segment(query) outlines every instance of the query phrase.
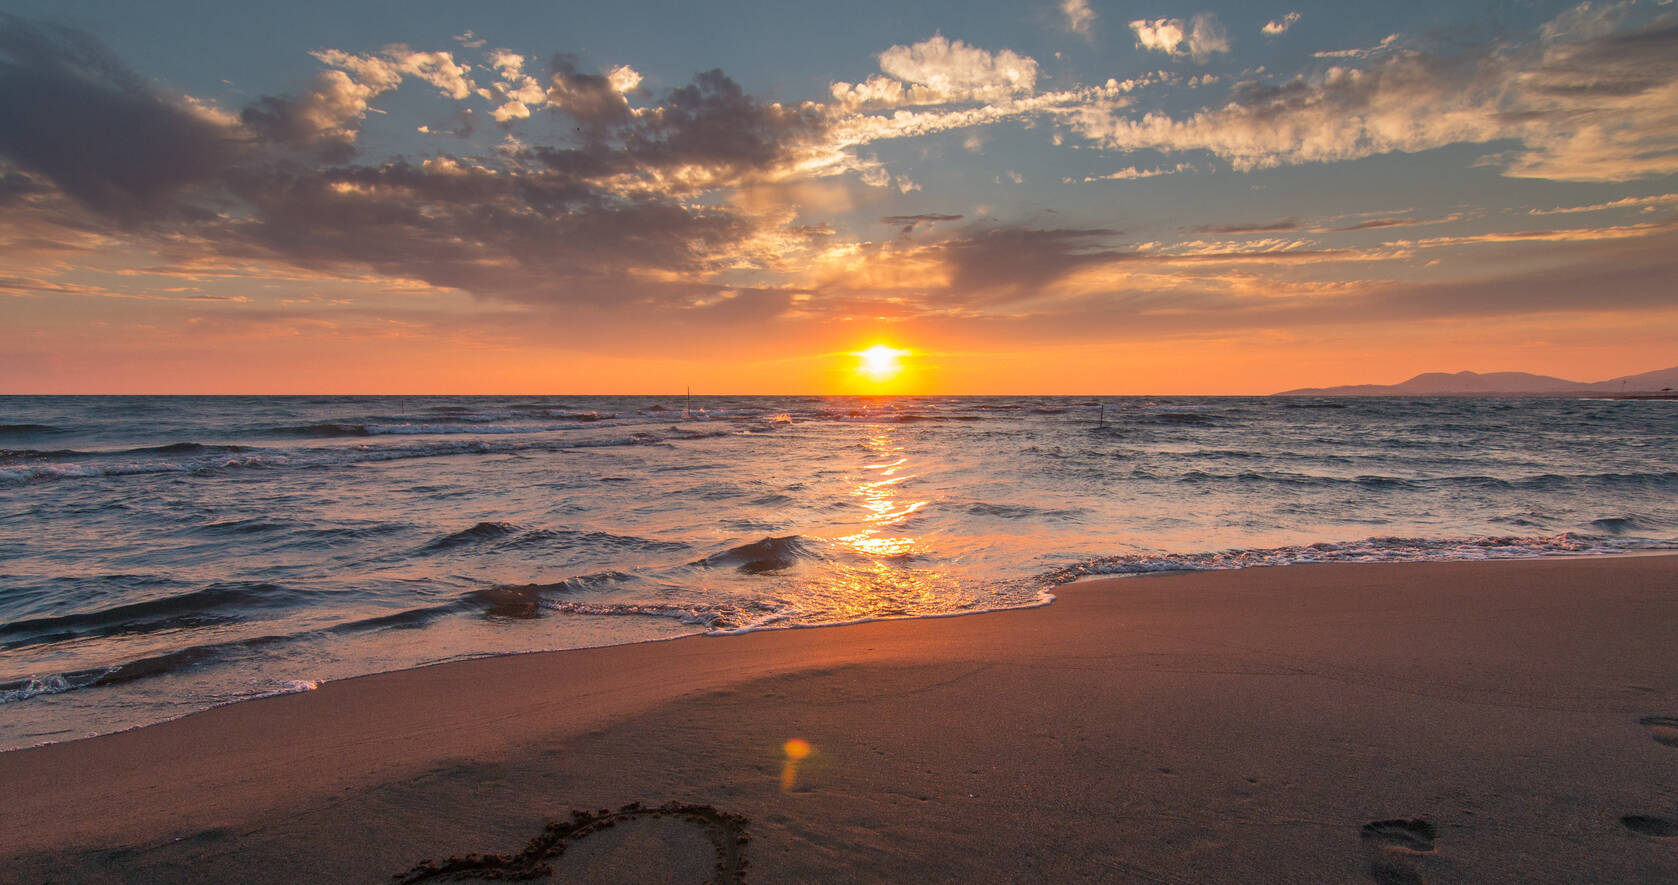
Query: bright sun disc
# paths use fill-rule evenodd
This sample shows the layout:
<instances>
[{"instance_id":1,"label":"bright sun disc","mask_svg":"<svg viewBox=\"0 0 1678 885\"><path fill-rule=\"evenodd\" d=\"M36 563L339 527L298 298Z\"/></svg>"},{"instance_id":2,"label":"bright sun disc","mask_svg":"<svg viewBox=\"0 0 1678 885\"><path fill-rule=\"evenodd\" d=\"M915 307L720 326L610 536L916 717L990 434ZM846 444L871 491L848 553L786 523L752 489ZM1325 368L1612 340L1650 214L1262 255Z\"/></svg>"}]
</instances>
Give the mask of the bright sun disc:
<instances>
[{"instance_id":1,"label":"bright sun disc","mask_svg":"<svg viewBox=\"0 0 1678 885\"><path fill-rule=\"evenodd\" d=\"M892 378L902 370L901 358L910 354L910 351L898 349L881 344L853 353L861 360L858 371L875 381L883 381Z\"/></svg>"}]
</instances>

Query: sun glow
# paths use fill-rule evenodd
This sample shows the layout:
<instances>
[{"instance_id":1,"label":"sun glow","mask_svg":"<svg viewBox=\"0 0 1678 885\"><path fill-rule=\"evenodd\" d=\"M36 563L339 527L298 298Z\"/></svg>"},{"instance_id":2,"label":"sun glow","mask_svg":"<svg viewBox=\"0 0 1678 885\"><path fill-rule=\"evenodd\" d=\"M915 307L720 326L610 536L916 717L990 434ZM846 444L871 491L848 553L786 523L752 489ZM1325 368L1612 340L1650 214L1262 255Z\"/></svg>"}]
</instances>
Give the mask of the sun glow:
<instances>
[{"instance_id":1,"label":"sun glow","mask_svg":"<svg viewBox=\"0 0 1678 885\"><path fill-rule=\"evenodd\" d=\"M895 378L903 369L901 358L911 355L911 351L893 348L883 343L852 353L861 359L856 371L874 382L883 382Z\"/></svg>"}]
</instances>

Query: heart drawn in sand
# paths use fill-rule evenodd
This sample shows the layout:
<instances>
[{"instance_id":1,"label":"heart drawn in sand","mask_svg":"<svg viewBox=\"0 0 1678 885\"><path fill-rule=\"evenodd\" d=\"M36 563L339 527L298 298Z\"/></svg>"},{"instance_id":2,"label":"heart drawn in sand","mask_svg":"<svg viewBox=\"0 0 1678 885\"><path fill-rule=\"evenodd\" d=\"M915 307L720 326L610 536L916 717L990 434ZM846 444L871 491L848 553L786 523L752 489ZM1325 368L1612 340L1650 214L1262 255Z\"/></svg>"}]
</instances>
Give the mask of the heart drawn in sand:
<instances>
[{"instance_id":1,"label":"heart drawn in sand","mask_svg":"<svg viewBox=\"0 0 1678 885\"><path fill-rule=\"evenodd\" d=\"M619 824L638 820L664 818L684 821L700 829L716 849L715 877L710 882L743 884L747 862L743 851L749 839L746 829L747 817L722 811L710 806L672 802L649 808L636 801L614 811L603 809L593 812L573 810L569 822L552 821L516 855L472 854L451 857L439 862L424 860L406 872L394 875L398 885L471 879L518 881L546 878L555 874L551 861L565 853L567 845Z\"/></svg>"}]
</instances>

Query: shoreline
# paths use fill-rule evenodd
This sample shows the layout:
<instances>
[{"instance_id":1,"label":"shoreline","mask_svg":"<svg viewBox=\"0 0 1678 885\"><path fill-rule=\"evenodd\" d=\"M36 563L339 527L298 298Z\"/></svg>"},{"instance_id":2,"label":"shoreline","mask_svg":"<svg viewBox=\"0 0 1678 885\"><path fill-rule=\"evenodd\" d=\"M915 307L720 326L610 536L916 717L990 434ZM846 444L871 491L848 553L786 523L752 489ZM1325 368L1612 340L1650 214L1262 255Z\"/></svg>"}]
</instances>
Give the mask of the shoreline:
<instances>
[{"instance_id":1,"label":"shoreline","mask_svg":"<svg viewBox=\"0 0 1678 885\"><path fill-rule=\"evenodd\" d=\"M933 878L1104 877L1119 881L1260 881L1263 876L1366 881L1376 867L1479 881L1573 881L1678 878L1678 844L1620 821L1678 819L1678 749L1651 739L1641 719L1678 716L1678 658L1669 630L1678 609L1678 554L1404 563L1322 563L1319 569L1257 568L1155 575L1167 580L1085 579L1055 588L1056 604L949 617L892 619L811 631L780 629L464 660L323 683L320 689L230 704L142 728L0 754L0 778L17 797L0 810L1 881L46 881L51 870L92 881L165 881L187 867L212 880L280 881L326 864L366 881L459 851L514 851L549 817L632 802L701 802L751 819L753 878ZM1439 831L1436 848L1395 850L1361 825L1424 818ZM679 825L641 821L624 829L666 847L685 844ZM816 748L807 760L788 762L779 745L797 736ZM792 791L779 789L788 764L798 771Z\"/></svg>"},{"instance_id":2,"label":"shoreline","mask_svg":"<svg viewBox=\"0 0 1678 885\"><path fill-rule=\"evenodd\" d=\"M299 679L292 683L308 683L308 688L292 688L226 700L166 718L68 738L0 749L0 755L66 743L96 739L173 722L224 707L314 691L326 684L495 658L595 650L697 638L741 636L755 633L833 628L897 621L933 620L1029 610L1053 604L1058 590L1089 583L1136 578L1168 577L1234 571L1326 565L1382 565L1435 562L1490 562L1678 555L1678 546L1651 546L1612 549L1534 551L1528 548L1514 555L1478 558L1408 559L1336 559L1298 560L1285 557L1272 561L1264 559L1245 564L1164 568L1138 571L1085 572L1071 578L1056 578L1064 569L1049 570L1027 580L1043 582L1032 601L1018 604L956 611L860 618L838 622L755 625L724 629L713 629L599 645L486 652L409 666L333 678ZM1297 545L1259 550L1236 550L1207 554L1166 554L1161 556L1228 556L1246 554L1272 555L1313 549L1313 545ZM1335 547L1381 540L1369 538L1354 542L1324 542ZM1459 543L1451 538L1438 543Z\"/></svg>"}]
</instances>

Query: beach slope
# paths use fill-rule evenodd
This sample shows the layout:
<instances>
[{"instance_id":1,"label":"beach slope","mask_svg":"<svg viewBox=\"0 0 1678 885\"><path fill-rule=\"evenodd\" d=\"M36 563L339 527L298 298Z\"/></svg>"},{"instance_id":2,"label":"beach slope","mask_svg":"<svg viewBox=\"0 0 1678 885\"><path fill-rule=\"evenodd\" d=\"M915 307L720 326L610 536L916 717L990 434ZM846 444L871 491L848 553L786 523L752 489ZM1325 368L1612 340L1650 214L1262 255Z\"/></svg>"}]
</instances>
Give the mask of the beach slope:
<instances>
[{"instance_id":1,"label":"beach slope","mask_svg":"<svg viewBox=\"0 0 1678 885\"><path fill-rule=\"evenodd\" d=\"M1490 562L1304 566L1091 582L1062 589L1051 607L972 616L760 633L470 661L326 684L316 691L224 707L129 733L0 754L0 880L22 882L375 882L440 880L450 855L531 853L478 873L552 868L555 881L749 881L1474 882L1678 882L1678 556ZM571 817L574 810L615 812L602 820Z\"/></svg>"}]
</instances>

